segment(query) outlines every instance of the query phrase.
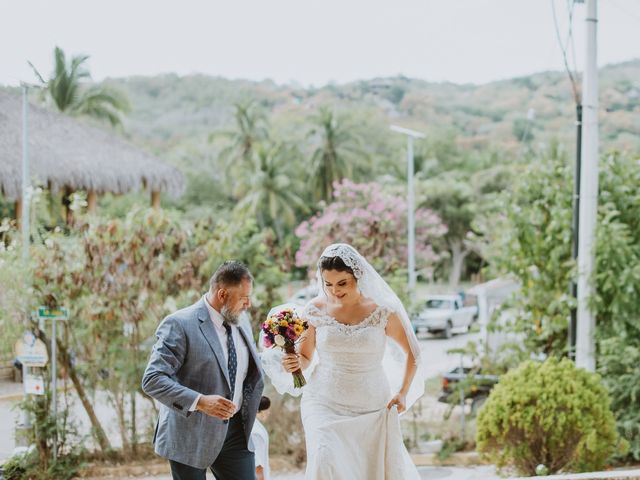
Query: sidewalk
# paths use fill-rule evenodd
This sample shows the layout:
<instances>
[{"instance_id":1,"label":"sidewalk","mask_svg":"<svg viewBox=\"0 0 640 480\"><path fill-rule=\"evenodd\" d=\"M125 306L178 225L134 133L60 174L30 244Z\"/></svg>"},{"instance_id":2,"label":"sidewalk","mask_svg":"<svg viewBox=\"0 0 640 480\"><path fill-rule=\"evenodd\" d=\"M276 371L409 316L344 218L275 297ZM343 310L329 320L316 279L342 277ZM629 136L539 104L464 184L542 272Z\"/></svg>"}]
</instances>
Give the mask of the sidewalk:
<instances>
[{"instance_id":1,"label":"sidewalk","mask_svg":"<svg viewBox=\"0 0 640 480\"><path fill-rule=\"evenodd\" d=\"M420 467L419 470L422 479L427 480L447 479L448 480L503 480L495 472L494 466L480 466L463 468L453 467ZM272 480L304 480L304 471L291 473L284 473L272 472ZM171 480L171 475L167 474L162 474L155 476L133 477L123 477L129 480ZM84 480L104 480L104 477L91 477ZM208 471L207 480L213 480L214 476Z\"/></svg>"},{"instance_id":2,"label":"sidewalk","mask_svg":"<svg viewBox=\"0 0 640 480\"><path fill-rule=\"evenodd\" d=\"M19 399L23 396L24 389L23 388L23 384L14 382L6 381L0 381L0 401L14 400Z\"/></svg>"}]
</instances>

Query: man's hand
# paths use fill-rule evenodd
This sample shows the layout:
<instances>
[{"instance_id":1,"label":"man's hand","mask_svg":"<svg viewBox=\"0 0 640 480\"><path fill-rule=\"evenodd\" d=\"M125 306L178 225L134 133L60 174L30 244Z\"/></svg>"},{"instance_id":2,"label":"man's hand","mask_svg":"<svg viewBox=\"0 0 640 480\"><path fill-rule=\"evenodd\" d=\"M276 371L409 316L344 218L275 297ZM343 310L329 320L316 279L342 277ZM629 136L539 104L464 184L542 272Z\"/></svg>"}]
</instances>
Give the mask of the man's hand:
<instances>
[{"instance_id":1,"label":"man's hand","mask_svg":"<svg viewBox=\"0 0 640 480\"><path fill-rule=\"evenodd\" d=\"M228 420L235 414L236 408L233 402L219 395L202 395L199 400L196 406L196 411L200 411L208 415L224 420Z\"/></svg>"}]
</instances>

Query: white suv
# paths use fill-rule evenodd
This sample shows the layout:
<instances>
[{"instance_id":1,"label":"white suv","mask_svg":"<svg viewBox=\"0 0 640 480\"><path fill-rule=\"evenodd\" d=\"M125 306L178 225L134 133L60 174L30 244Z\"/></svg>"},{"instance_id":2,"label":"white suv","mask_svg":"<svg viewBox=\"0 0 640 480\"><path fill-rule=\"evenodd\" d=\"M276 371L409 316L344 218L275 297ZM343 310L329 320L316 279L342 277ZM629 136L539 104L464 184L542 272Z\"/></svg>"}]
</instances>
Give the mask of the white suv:
<instances>
[{"instance_id":1,"label":"white suv","mask_svg":"<svg viewBox=\"0 0 640 480\"><path fill-rule=\"evenodd\" d=\"M416 333L425 331L431 333L441 333L447 338L451 338L453 334L453 329L460 329L469 330L473 322L477 319L478 311L478 306L464 306L462 298L458 295L435 295L428 296L422 308L416 317L412 320L412 324Z\"/></svg>"}]
</instances>

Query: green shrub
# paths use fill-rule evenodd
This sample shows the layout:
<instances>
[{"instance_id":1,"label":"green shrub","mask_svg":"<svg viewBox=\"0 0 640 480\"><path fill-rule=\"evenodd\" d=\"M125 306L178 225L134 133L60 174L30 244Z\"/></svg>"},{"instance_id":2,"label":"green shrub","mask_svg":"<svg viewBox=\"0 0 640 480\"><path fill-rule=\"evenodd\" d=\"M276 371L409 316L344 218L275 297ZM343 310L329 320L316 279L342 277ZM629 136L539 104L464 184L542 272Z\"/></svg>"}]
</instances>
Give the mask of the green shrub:
<instances>
[{"instance_id":1,"label":"green shrub","mask_svg":"<svg viewBox=\"0 0 640 480\"><path fill-rule=\"evenodd\" d=\"M536 465L545 464L551 473L561 470L569 471L585 471L601 469L609 457L614 453L618 439L614 417L610 409L610 401L606 388L602 385L599 375L578 368L568 359L558 360L552 357L543 363L528 361L505 375L494 389L484 407L479 414L477 430L477 445L480 452L499 467L512 466L524 475L535 475Z\"/></svg>"},{"instance_id":2,"label":"green shrub","mask_svg":"<svg viewBox=\"0 0 640 480\"><path fill-rule=\"evenodd\" d=\"M7 480L70 480L77 477L77 473L82 465L81 457L76 453L60 456L56 462L48 462L44 463L40 461L37 449L31 449L21 453L17 454L6 460L2 467L2 472L0 478L4 478Z\"/></svg>"},{"instance_id":3,"label":"green shrub","mask_svg":"<svg viewBox=\"0 0 640 480\"><path fill-rule=\"evenodd\" d=\"M616 417L619 433L629 443L628 456L635 461L640 460L640 341L630 335L626 335L621 332L619 337L613 337L602 341L600 345L599 370L605 384L608 388L612 399L612 409Z\"/></svg>"}]
</instances>

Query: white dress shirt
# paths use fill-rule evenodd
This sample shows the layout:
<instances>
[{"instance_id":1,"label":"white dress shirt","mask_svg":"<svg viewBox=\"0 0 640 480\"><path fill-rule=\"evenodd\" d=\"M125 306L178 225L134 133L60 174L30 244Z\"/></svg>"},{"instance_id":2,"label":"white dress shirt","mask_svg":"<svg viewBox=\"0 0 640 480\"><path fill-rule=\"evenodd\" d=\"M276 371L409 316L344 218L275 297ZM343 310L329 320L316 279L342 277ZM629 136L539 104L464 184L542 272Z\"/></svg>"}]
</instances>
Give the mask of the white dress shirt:
<instances>
[{"instance_id":1,"label":"white dress shirt","mask_svg":"<svg viewBox=\"0 0 640 480\"><path fill-rule=\"evenodd\" d=\"M243 387L244 381L248 372L249 356L249 351L245 341L239 331L238 326L230 324L232 337L236 351L237 361L237 366L235 386L235 390L233 394L233 402L236 407L236 412L241 409L243 398ZM212 307L207 298L209 294L204 294L203 299L208 311L210 319L213 323L221 345L225 361L225 368L228 364L228 352L227 333L223 324L224 319L220 313ZM189 410L193 412L201 396L199 395Z\"/></svg>"}]
</instances>

